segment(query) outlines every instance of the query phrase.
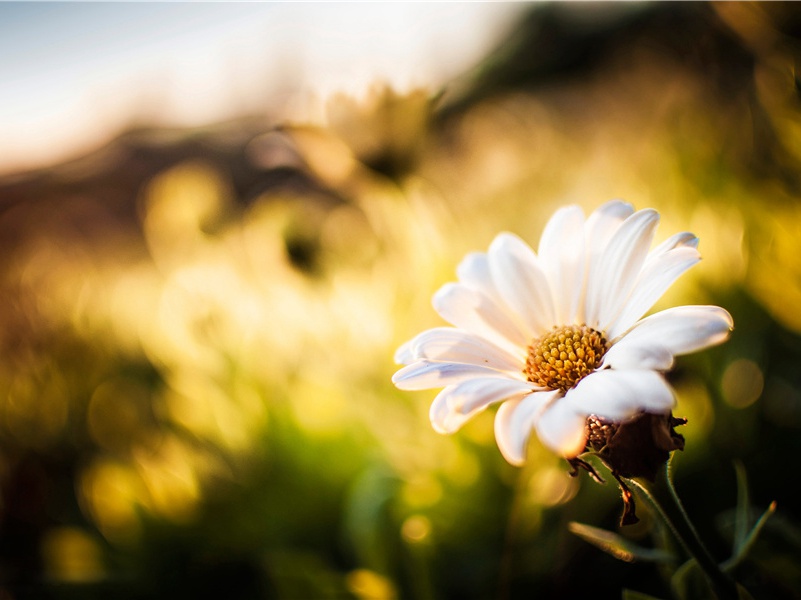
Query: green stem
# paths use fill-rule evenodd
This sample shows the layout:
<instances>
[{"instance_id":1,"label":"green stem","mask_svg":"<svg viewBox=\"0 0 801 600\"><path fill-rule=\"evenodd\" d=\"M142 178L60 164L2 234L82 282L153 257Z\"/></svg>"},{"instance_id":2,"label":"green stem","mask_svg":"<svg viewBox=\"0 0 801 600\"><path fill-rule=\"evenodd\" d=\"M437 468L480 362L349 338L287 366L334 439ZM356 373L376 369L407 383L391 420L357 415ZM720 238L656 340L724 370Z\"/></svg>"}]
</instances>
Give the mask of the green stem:
<instances>
[{"instance_id":1,"label":"green stem","mask_svg":"<svg viewBox=\"0 0 801 600\"><path fill-rule=\"evenodd\" d=\"M645 497L668 526L689 555L693 558L707 577L712 588L720 600L737 600L739 596L737 585L727 574L723 572L704 545L689 518L678 496L672 483L669 471L669 465L665 464L658 472L652 486L634 479L629 480Z\"/></svg>"}]
</instances>

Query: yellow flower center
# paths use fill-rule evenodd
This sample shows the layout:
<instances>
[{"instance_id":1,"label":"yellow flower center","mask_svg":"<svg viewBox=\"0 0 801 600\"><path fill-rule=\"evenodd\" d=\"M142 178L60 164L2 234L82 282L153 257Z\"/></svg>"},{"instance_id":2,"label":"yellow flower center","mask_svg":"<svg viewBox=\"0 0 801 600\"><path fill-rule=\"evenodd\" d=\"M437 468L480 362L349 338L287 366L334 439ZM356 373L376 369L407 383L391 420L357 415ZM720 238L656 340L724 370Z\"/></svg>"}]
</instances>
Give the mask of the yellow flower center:
<instances>
[{"instance_id":1,"label":"yellow flower center","mask_svg":"<svg viewBox=\"0 0 801 600\"><path fill-rule=\"evenodd\" d=\"M566 391L573 387L583 378L595 370L600 364L601 360L607 349L606 340L601 333L584 325L556 327L551 332L532 342L528 347L528 355L524 372L528 381L549 389Z\"/></svg>"}]
</instances>

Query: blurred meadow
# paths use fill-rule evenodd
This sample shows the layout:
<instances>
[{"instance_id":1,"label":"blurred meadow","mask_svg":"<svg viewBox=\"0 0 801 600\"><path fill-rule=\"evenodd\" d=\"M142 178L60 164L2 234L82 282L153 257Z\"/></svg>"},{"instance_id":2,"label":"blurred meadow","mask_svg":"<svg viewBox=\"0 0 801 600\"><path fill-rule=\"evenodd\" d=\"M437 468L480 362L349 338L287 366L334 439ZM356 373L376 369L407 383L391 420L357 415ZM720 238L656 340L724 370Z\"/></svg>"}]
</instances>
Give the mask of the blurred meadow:
<instances>
[{"instance_id":1,"label":"blurred meadow","mask_svg":"<svg viewBox=\"0 0 801 600\"><path fill-rule=\"evenodd\" d=\"M777 507L738 573L755 599L801 598L801 511L794 469L801 441L801 96L801 10L791 3L521 4L484 56L443 85L400 88L377 79L365 94L331 93L323 99L320 119L299 119L287 103L236 118L187 128L148 123L145 115L105 144L66 160L0 176L0 598L478 599L620 597L624 588L667 599L671 593L662 564L617 561L568 531L571 520L612 530L648 547L660 532L645 511L639 524L619 529L620 493L613 481L599 486L532 440L525 468L507 465L494 443L492 408L451 437L436 434L427 419L433 392L400 392L391 383L394 349L423 329L443 324L429 302L467 251L485 250L496 233L509 229L535 245L551 212L571 202L590 210L615 197L662 212L657 242L682 229L698 234L703 258L658 304L720 304L732 313L736 328L728 344L680 360L668 377L676 389L687 447L674 458L676 484L699 531L721 561L731 552L739 464L746 474L755 519L774 500Z\"/></svg>"}]
</instances>

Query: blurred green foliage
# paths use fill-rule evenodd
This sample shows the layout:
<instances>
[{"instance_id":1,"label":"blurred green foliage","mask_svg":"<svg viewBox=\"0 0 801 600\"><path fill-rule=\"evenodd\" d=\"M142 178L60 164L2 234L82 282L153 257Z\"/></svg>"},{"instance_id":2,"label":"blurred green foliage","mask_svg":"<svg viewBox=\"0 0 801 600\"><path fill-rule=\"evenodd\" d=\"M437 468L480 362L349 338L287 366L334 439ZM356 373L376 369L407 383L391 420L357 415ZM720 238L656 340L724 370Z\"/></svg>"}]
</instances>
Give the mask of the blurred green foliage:
<instances>
[{"instance_id":1,"label":"blurred green foliage","mask_svg":"<svg viewBox=\"0 0 801 600\"><path fill-rule=\"evenodd\" d=\"M553 209L575 201L590 210L614 196L662 212L661 238L686 228L700 236L704 261L665 296L664 303L719 304L732 312L737 330L726 345L681 360L670 377L677 390L687 447L675 460L676 485L704 539L721 561L731 553L737 492L736 460L749 476L751 510L757 516L774 500L778 506L737 574L755 598L801 598L801 525L792 467L801 431L801 185L801 101L796 70L800 57L801 11L786 3L535 4L497 52L448 88L400 94L379 85L367 99L332 98L326 127L285 123L280 116L189 132L132 131L92 156L0 182L0 355L0 598L421 598L620 597L624 588L668 598L668 567L645 562L619 563L568 531L572 520L614 530L621 510L617 488L567 476L568 466L532 441L528 466L511 468L493 445L491 410L450 438L436 435L427 421L431 393L403 394L390 385L393 349L422 329L440 324L428 301L467 251L484 249L498 230L509 229L534 243ZM634 544L649 547L660 531L646 513L640 523L618 531Z\"/></svg>"}]
</instances>

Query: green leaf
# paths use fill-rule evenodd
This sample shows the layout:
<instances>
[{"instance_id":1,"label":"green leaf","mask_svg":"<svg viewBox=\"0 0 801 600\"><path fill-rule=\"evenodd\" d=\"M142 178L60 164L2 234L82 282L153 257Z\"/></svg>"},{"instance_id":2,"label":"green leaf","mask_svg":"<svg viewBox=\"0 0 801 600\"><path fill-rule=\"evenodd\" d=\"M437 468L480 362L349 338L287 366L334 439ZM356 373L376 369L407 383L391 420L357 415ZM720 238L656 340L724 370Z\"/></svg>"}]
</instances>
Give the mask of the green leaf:
<instances>
[{"instance_id":1,"label":"green leaf","mask_svg":"<svg viewBox=\"0 0 801 600\"><path fill-rule=\"evenodd\" d=\"M776 511L776 503L774 500L757 521L753 528L745 537L743 541L737 549L734 555L722 565L723 571L729 571L735 568L747 555L770 516Z\"/></svg>"},{"instance_id":2,"label":"green leaf","mask_svg":"<svg viewBox=\"0 0 801 600\"><path fill-rule=\"evenodd\" d=\"M698 586L700 581L704 583L700 578L701 572L697 562L691 558L681 565L674 573L671 579L671 586L677 598L689 598L691 589Z\"/></svg>"},{"instance_id":3,"label":"green leaf","mask_svg":"<svg viewBox=\"0 0 801 600\"><path fill-rule=\"evenodd\" d=\"M672 554L663 550L645 548L616 533L576 522L570 522L568 528L571 532L620 560L631 562L638 560L653 562L674 562L675 558Z\"/></svg>"},{"instance_id":4,"label":"green leaf","mask_svg":"<svg viewBox=\"0 0 801 600\"><path fill-rule=\"evenodd\" d=\"M732 555L736 557L746 539L750 525L750 503L746 472L743 464L739 461L734 461L734 465L737 481L737 500L735 516L733 546Z\"/></svg>"},{"instance_id":5,"label":"green leaf","mask_svg":"<svg viewBox=\"0 0 801 600\"><path fill-rule=\"evenodd\" d=\"M709 580L705 578L703 573L698 564L694 559L690 559L683 564L676 570L671 579L671 587L675 598L686 600L693 600L699 598L712 598L716 597L710 585ZM737 600L755 600L740 584L735 584L737 591Z\"/></svg>"}]
</instances>

